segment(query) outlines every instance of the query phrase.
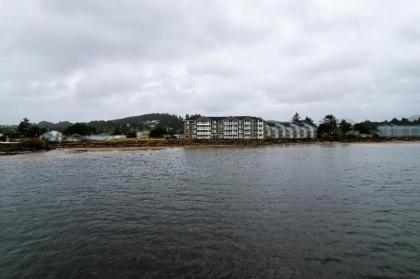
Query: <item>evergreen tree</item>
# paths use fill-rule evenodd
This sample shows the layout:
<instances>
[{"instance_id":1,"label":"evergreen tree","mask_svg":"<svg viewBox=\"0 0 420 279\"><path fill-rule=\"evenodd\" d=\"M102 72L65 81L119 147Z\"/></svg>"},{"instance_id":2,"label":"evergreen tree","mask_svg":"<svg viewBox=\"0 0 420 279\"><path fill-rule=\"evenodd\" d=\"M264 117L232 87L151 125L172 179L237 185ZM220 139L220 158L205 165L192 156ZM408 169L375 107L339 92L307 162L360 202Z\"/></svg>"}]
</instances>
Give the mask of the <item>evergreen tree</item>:
<instances>
[{"instance_id":1,"label":"evergreen tree","mask_svg":"<svg viewBox=\"0 0 420 279\"><path fill-rule=\"evenodd\" d=\"M91 135L95 133L95 128L90 126L85 123L76 123L70 126L65 130L65 134L68 135L78 134L83 136L86 135Z\"/></svg>"},{"instance_id":2,"label":"evergreen tree","mask_svg":"<svg viewBox=\"0 0 420 279\"><path fill-rule=\"evenodd\" d=\"M352 124L347 122L348 121L342 120L339 125L339 128L343 136L345 136L347 133L348 132L352 130Z\"/></svg>"},{"instance_id":3,"label":"evergreen tree","mask_svg":"<svg viewBox=\"0 0 420 279\"><path fill-rule=\"evenodd\" d=\"M314 123L313 119L307 116L306 116L304 120L305 123L312 125L314 125Z\"/></svg>"},{"instance_id":4,"label":"evergreen tree","mask_svg":"<svg viewBox=\"0 0 420 279\"><path fill-rule=\"evenodd\" d=\"M295 124L299 124L300 122L300 115L296 112L292 118L292 122Z\"/></svg>"},{"instance_id":5,"label":"evergreen tree","mask_svg":"<svg viewBox=\"0 0 420 279\"><path fill-rule=\"evenodd\" d=\"M25 117L20 123L18 126L18 131L19 135L24 136L26 136L31 125L31 124L28 118Z\"/></svg>"},{"instance_id":6,"label":"evergreen tree","mask_svg":"<svg viewBox=\"0 0 420 279\"><path fill-rule=\"evenodd\" d=\"M335 116L331 114L324 116L323 122L319 125L318 130L318 135L321 137L325 137L331 141L336 138L337 130L338 126L337 125L337 120Z\"/></svg>"}]
</instances>

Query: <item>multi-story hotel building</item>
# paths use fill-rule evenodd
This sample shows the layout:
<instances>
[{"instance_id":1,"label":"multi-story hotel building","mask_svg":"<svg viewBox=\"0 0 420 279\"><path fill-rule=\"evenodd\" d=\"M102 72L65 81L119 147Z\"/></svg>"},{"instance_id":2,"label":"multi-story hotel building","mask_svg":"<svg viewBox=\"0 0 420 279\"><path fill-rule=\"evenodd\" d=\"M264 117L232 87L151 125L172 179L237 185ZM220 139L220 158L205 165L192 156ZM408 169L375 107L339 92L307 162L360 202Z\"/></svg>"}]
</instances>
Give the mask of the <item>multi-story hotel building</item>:
<instances>
[{"instance_id":1,"label":"multi-story hotel building","mask_svg":"<svg viewBox=\"0 0 420 279\"><path fill-rule=\"evenodd\" d=\"M317 127L308 123L302 122L298 123L286 122L271 121L267 121L265 124L265 134L267 138L278 139L301 139L308 138L313 139L317 137Z\"/></svg>"},{"instance_id":2,"label":"multi-story hotel building","mask_svg":"<svg viewBox=\"0 0 420 279\"><path fill-rule=\"evenodd\" d=\"M377 129L379 136L384 137L420 137L420 125L401 125L385 124L377 127Z\"/></svg>"},{"instance_id":3,"label":"multi-story hotel building","mask_svg":"<svg viewBox=\"0 0 420 279\"><path fill-rule=\"evenodd\" d=\"M208 117L202 116L195 119L188 118L184 122L184 137L187 139L212 139L216 138L223 139L264 139L264 123L263 119L255 117L245 116L214 117Z\"/></svg>"}]
</instances>

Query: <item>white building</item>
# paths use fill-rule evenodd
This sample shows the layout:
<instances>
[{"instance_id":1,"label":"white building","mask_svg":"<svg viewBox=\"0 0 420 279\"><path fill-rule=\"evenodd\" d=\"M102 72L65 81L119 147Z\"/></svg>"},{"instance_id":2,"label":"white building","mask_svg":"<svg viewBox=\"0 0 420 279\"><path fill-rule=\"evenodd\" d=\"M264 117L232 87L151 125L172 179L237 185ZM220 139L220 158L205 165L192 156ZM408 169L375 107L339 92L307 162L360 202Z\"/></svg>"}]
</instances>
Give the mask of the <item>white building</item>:
<instances>
[{"instance_id":1,"label":"white building","mask_svg":"<svg viewBox=\"0 0 420 279\"><path fill-rule=\"evenodd\" d=\"M45 133L41 135L41 138L45 139L46 141L56 143L60 143L63 139L63 134L55 130L50 130L52 131L45 132Z\"/></svg>"},{"instance_id":2,"label":"white building","mask_svg":"<svg viewBox=\"0 0 420 279\"><path fill-rule=\"evenodd\" d=\"M420 137L420 125L396 125L390 124L388 125L381 125L377 127L377 129L379 136L384 137Z\"/></svg>"},{"instance_id":3,"label":"white building","mask_svg":"<svg viewBox=\"0 0 420 279\"><path fill-rule=\"evenodd\" d=\"M306 139L304 138L315 139L317 136L317 127L313 125L303 122L297 124L289 122L267 121L265 123L265 132L266 138L281 139Z\"/></svg>"}]
</instances>

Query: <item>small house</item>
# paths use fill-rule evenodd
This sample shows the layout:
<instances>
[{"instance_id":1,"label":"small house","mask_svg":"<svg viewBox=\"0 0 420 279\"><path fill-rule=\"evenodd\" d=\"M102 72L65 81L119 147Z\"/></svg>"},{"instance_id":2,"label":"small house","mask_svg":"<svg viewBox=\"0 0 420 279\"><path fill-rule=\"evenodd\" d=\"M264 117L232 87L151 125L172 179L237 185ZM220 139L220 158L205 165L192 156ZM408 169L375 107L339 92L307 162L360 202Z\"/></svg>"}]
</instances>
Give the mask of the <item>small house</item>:
<instances>
[{"instance_id":1,"label":"small house","mask_svg":"<svg viewBox=\"0 0 420 279\"><path fill-rule=\"evenodd\" d=\"M41 139L42 138L49 142L55 143L59 143L61 142L63 138L63 134L55 130L51 130L41 135Z\"/></svg>"}]
</instances>

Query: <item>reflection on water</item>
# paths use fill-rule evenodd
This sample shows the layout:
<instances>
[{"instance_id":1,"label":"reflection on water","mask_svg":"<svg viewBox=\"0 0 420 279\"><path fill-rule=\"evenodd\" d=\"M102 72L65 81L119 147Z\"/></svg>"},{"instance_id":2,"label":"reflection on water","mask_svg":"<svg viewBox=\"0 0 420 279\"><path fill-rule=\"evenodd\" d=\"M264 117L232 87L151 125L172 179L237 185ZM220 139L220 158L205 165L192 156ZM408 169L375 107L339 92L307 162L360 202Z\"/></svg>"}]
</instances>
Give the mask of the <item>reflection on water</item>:
<instances>
[{"instance_id":1,"label":"reflection on water","mask_svg":"<svg viewBox=\"0 0 420 279\"><path fill-rule=\"evenodd\" d=\"M420 144L353 144L349 145L316 145L251 148L185 148L150 151L68 153L63 151L0 158L0 278L266 278L420 278Z\"/></svg>"}]
</instances>

